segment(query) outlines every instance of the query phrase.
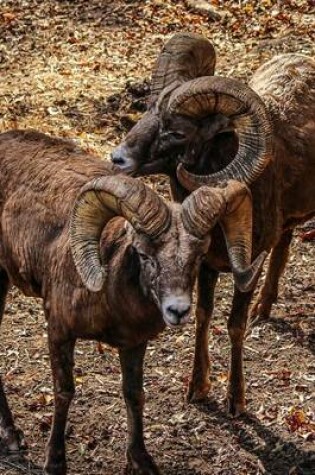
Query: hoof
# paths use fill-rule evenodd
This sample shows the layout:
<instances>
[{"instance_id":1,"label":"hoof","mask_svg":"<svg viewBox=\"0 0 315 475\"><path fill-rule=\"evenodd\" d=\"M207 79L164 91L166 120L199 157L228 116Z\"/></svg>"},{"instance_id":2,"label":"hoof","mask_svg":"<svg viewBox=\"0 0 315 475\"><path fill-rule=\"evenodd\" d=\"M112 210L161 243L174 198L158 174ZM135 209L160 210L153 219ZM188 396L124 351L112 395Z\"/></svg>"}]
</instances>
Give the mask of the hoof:
<instances>
[{"instance_id":1,"label":"hoof","mask_svg":"<svg viewBox=\"0 0 315 475\"><path fill-rule=\"evenodd\" d=\"M62 462L58 463L46 463L44 469L44 475L66 475L67 471L67 468L65 462Z\"/></svg>"},{"instance_id":2,"label":"hoof","mask_svg":"<svg viewBox=\"0 0 315 475\"><path fill-rule=\"evenodd\" d=\"M188 391L186 396L187 402L191 403L200 402L206 399L210 391L211 387L211 385L209 381L205 383L201 384L195 384L192 380L189 385Z\"/></svg>"},{"instance_id":3,"label":"hoof","mask_svg":"<svg viewBox=\"0 0 315 475\"><path fill-rule=\"evenodd\" d=\"M152 457L148 454L143 452L137 453L131 453L131 451L127 451L127 466L125 472L128 475L162 475L160 471L154 461Z\"/></svg>"},{"instance_id":4,"label":"hoof","mask_svg":"<svg viewBox=\"0 0 315 475\"><path fill-rule=\"evenodd\" d=\"M11 455L15 455L19 456L21 451L25 451L27 447L25 441L23 432L21 430L17 430L13 427L9 427L11 428L1 429L1 437L0 441L1 443L1 452Z\"/></svg>"},{"instance_id":5,"label":"hoof","mask_svg":"<svg viewBox=\"0 0 315 475\"><path fill-rule=\"evenodd\" d=\"M227 400L227 412L230 417L235 418L236 418L242 415L246 410L246 405L245 401L239 401L241 402L234 401L232 397L228 395Z\"/></svg>"},{"instance_id":6,"label":"hoof","mask_svg":"<svg viewBox=\"0 0 315 475\"><path fill-rule=\"evenodd\" d=\"M260 323L265 323L270 320L270 310L267 312L263 312L253 313L251 312L249 321L251 326L255 326Z\"/></svg>"},{"instance_id":7,"label":"hoof","mask_svg":"<svg viewBox=\"0 0 315 475\"><path fill-rule=\"evenodd\" d=\"M261 298L263 297L258 296L258 297L252 306L250 310L250 321L252 321L256 322L255 324L259 322L265 322L269 320L272 306L277 301L277 297Z\"/></svg>"},{"instance_id":8,"label":"hoof","mask_svg":"<svg viewBox=\"0 0 315 475\"><path fill-rule=\"evenodd\" d=\"M269 321L270 319L270 315L271 311L272 303L267 303L263 301L259 300L254 304L249 313L249 318L246 331L246 336L248 336L253 328L265 323Z\"/></svg>"},{"instance_id":9,"label":"hoof","mask_svg":"<svg viewBox=\"0 0 315 475\"><path fill-rule=\"evenodd\" d=\"M131 466L128 464L126 468L125 474L128 475L162 475L158 468L135 468Z\"/></svg>"}]
</instances>

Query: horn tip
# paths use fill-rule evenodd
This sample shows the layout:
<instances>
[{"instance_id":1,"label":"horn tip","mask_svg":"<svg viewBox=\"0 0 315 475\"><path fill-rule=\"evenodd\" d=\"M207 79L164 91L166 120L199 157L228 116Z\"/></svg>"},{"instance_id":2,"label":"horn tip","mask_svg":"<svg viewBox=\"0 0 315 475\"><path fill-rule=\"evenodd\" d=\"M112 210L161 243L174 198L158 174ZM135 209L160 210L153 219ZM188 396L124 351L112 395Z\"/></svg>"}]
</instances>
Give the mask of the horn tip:
<instances>
[{"instance_id":1,"label":"horn tip","mask_svg":"<svg viewBox=\"0 0 315 475\"><path fill-rule=\"evenodd\" d=\"M181 186L186 189L186 190L191 192L195 190L199 187L197 183L192 179L190 177L190 173L187 171L182 163L178 163L176 171L177 179Z\"/></svg>"},{"instance_id":2,"label":"horn tip","mask_svg":"<svg viewBox=\"0 0 315 475\"><path fill-rule=\"evenodd\" d=\"M84 284L89 291L93 292L97 292L101 291L104 285L106 274L104 269L102 268L100 271L96 272L91 275L86 279L83 279Z\"/></svg>"},{"instance_id":3,"label":"horn tip","mask_svg":"<svg viewBox=\"0 0 315 475\"><path fill-rule=\"evenodd\" d=\"M250 266L250 267L243 271L237 272L234 275L235 284L239 291L244 292L248 292L253 290L261 273L263 266L265 260L268 254L268 251L262 251L258 256Z\"/></svg>"}]
</instances>

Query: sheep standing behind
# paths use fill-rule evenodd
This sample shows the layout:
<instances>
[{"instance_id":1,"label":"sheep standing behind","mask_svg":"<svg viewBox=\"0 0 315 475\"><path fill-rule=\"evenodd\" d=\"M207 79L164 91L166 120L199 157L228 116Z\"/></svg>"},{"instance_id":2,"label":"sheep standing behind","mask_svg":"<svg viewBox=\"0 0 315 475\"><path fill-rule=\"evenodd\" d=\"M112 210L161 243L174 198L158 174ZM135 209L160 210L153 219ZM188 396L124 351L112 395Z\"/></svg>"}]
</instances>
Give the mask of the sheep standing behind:
<instances>
[{"instance_id":1,"label":"sheep standing behind","mask_svg":"<svg viewBox=\"0 0 315 475\"><path fill-rule=\"evenodd\" d=\"M123 378L122 386L128 414L128 464L135 474L150 475L158 474L159 470L144 446L142 413L144 401L143 386L143 361L148 340L158 334L166 324L172 327L185 323L189 318L193 286L200 263L209 246L211 229L218 220L222 221L233 261L239 261L240 269L248 280L255 279L260 265L251 266L248 253L239 254L239 247L250 238L251 228L247 222L236 237L229 231L239 212L247 214L250 206L250 195L246 187L232 182L220 190L204 187L191 195L182 205L165 203L158 195L139 181L118 174L112 165L82 151L70 142L54 138L32 131L13 131L0 134L0 309L2 318L7 293L12 283L28 295L42 298L48 326L48 340L54 386L55 407L52 427L46 451L45 474L64 475L66 471L65 441L64 436L69 406L74 394L73 357L75 343L78 338L99 340L118 348ZM19 451L19 440L1 381L0 382L0 434L2 442L11 451Z\"/></svg>"},{"instance_id":2,"label":"sheep standing behind","mask_svg":"<svg viewBox=\"0 0 315 475\"><path fill-rule=\"evenodd\" d=\"M224 186L226 180L233 179L249 185L253 199L253 258L264 252L272 252L266 279L253 310L253 315L261 319L268 319L273 301L277 299L278 281L285 266L294 227L315 215L315 63L313 59L297 54L280 55L265 64L253 75L249 86L236 79L214 76L215 54L212 43L199 35L180 33L169 40L158 58L152 77L152 93L150 107L143 117L112 152L112 160L122 171L137 176L154 173L165 173L169 175L174 199L181 202L189 192L203 185ZM219 273L231 270L224 238L220 228L216 226L213 231L211 247L199 275L195 355L194 366L188 396L190 400L204 399L210 388L209 373L208 330L214 304L214 291ZM236 284L228 327L232 347L230 373L227 395L228 411L236 416L245 409L245 393L242 360L244 335L253 288L247 293Z\"/></svg>"}]
</instances>

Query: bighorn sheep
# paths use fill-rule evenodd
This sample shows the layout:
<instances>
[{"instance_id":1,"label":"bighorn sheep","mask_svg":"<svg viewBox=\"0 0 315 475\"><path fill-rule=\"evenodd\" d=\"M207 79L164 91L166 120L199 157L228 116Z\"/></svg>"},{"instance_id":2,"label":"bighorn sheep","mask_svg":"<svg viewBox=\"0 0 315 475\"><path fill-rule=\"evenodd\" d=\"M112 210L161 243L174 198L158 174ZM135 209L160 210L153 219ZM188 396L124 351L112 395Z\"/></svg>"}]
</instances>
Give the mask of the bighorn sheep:
<instances>
[{"instance_id":1,"label":"bighorn sheep","mask_svg":"<svg viewBox=\"0 0 315 475\"><path fill-rule=\"evenodd\" d=\"M263 251L272 252L266 280L253 311L262 318L268 318L272 304L277 298L278 281L285 265L294 227L315 214L315 62L310 58L297 54L280 55L263 65L253 76L249 87L236 79L214 76L215 56L212 44L199 35L178 34L167 43L158 59L152 78L152 97L149 110L127 135L124 141L112 153L112 159L122 170L135 175L154 173L169 173L174 199L181 200L192 190L202 185L222 186L227 180L232 178L248 185L253 196L253 258ZM204 398L209 389L209 361L207 337L209 322L213 307L213 296L218 273L229 269L226 250L220 227L213 228L212 241L207 258L200 270L197 312L196 345L194 366L188 397L193 400ZM232 347L231 370L236 379L230 376L228 395L229 410L233 415L241 412L245 405L244 381L242 371L242 349L247 317L252 291L242 293L236 287L228 326Z\"/></svg>"},{"instance_id":2,"label":"bighorn sheep","mask_svg":"<svg viewBox=\"0 0 315 475\"><path fill-rule=\"evenodd\" d=\"M209 246L211 229L219 219L224 230L236 279L244 285L250 284L260 270L257 264L250 265L250 253L246 247L251 234L250 195L245 186L232 181L220 190L205 186L189 196L182 204L167 204L148 187L132 178L118 174L112 165L80 150L73 143L31 131L11 131L0 135L0 307L2 319L9 284L14 284L27 295L41 297L48 324L48 339L54 385L55 406L53 424L46 452L45 473L52 475L64 475L66 471L64 431L69 407L74 393L74 384L72 372L74 347L77 338L100 340L118 348L123 378L123 391L128 411L128 439L127 460L134 474L152 475L160 472L143 444L142 411L144 400L142 387L143 363L147 341L159 333L166 325L177 326L186 322L189 317L192 291L198 267ZM11 452L20 449L18 437L2 385L0 380L0 435L3 442ZM246 217L236 235L233 230L240 213Z\"/></svg>"}]
</instances>

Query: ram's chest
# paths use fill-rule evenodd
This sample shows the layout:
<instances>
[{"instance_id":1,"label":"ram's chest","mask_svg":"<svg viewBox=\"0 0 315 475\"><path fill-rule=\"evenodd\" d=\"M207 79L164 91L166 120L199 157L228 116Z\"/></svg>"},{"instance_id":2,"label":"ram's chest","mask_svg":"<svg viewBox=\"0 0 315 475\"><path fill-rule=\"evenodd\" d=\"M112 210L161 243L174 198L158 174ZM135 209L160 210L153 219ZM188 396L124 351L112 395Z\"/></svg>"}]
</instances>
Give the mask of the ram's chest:
<instances>
[{"instance_id":1,"label":"ram's chest","mask_svg":"<svg viewBox=\"0 0 315 475\"><path fill-rule=\"evenodd\" d=\"M155 337L162 331L165 325L160 314L154 306L146 305L146 312L134 301L130 301L128 307L124 306L124 297L123 292L116 294L115 299L119 305L113 305L106 291L95 294L83 289L79 289L72 294L72 302L73 316L72 318L73 330L77 337L94 339L102 341L112 346L121 348L135 346Z\"/></svg>"},{"instance_id":2,"label":"ram's chest","mask_svg":"<svg viewBox=\"0 0 315 475\"><path fill-rule=\"evenodd\" d=\"M46 316L50 321L49 325L56 328L59 333L63 332L76 338L102 341L114 347L122 348L134 346L156 336L165 326L158 312L139 315L139 309L129 306L128 311L109 304L106 290L95 293L91 292L77 282L75 286L68 280L59 280L58 285L53 285L49 292L44 298L44 304L46 312ZM117 294L117 300L121 300Z\"/></svg>"}]
</instances>

